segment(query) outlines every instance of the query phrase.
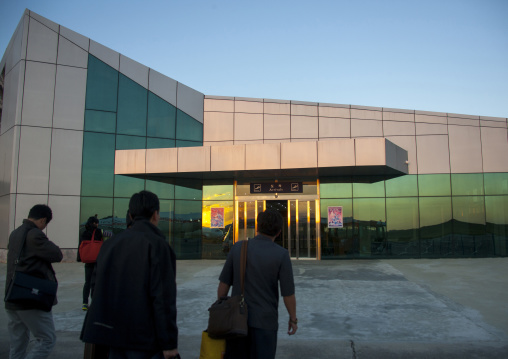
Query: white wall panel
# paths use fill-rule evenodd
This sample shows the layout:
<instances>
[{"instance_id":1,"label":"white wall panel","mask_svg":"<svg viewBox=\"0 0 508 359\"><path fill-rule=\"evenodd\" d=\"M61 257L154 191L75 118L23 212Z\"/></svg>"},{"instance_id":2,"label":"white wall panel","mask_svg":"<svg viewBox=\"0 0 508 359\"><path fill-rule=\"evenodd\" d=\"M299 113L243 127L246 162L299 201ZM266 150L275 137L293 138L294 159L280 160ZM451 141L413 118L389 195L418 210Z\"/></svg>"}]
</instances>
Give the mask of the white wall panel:
<instances>
[{"instance_id":1,"label":"white wall panel","mask_svg":"<svg viewBox=\"0 0 508 359\"><path fill-rule=\"evenodd\" d=\"M234 125L234 113L212 112L205 112L204 116L203 137L204 141L233 141L234 137L233 131Z\"/></svg>"},{"instance_id":2,"label":"white wall panel","mask_svg":"<svg viewBox=\"0 0 508 359\"><path fill-rule=\"evenodd\" d=\"M417 122L428 123L445 124L445 126L448 122L447 119L446 114L442 114L442 116L420 113L417 112L415 115L415 121Z\"/></svg>"},{"instance_id":3,"label":"white wall panel","mask_svg":"<svg viewBox=\"0 0 508 359\"><path fill-rule=\"evenodd\" d=\"M77 248L79 237L79 228L80 200L80 196L58 196L50 195L48 201L48 206L52 209L53 217L52 221L47 225L47 237L62 249L73 249ZM76 258L70 258L71 260Z\"/></svg>"},{"instance_id":4,"label":"white wall panel","mask_svg":"<svg viewBox=\"0 0 508 359\"><path fill-rule=\"evenodd\" d=\"M26 46L28 34L28 30L29 16L23 16L20 21L9 43L5 53L5 70L7 75L11 71L14 66L16 66L21 59L25 59L26 55Z\"/></svg>"},{"instance_id":5,"label":"white wall panel","mask_svg":"<svg viewBox=\"0 0 508 359\"><path fill-rule=\"evenodd\" d=\"M418 174L417 160L416 141L416 136L392 136L394 137L387 136L386 138L394 144L407 151L408 161L408 174Z\"/></svg>"},{"instance_id":6,"label":"white wall panel","mask_svg":"<svg viewBox=\"0 0 508 359\"><path fill-rule=\"evenodd\" d=\"M177 93L177 81L170 78L152 69L149 69L149 90L153 93L158 96L172 105L176 107L177 103L176 99Z\"/></svg>"},{"instance_id":7,"label":"white wall panel","mask_svg":"<svg viewBox=\"0 0 508 359\"><path fill-rule=\"evenodd\" d=\"M319 117L345 118L348 119L350 118L350 111L349 107L339 107L325 106L321 105L318 107Z\"/></svg>"},{"instance_id":8,"label":"white wall panel","mask_svg":"<svg viewBox=\"0 0 508 359\"><path fill-rule=\"evenodd\" d=\"M88 51L89 47L90 39L78 33L63 26L60 26L60 35L64 37L84 50Z\"/></svg>"},{"instance_id":9,"label":"white wall panel","mask_svg":"<svg viewBox=\"0 0 508 359\"><path fill-rule=\"evenodd\" d=\"M145 88L148 89L148 76L149 68L121 54L120 55L120 66L119 71L126 76Z\"/></svg>"},{"instance_id":10,"label":"white wall panel","mask_svg":"<svg viewBox=\"0 0 508 359\"><path fill-rule=\"evenodd\" d=\"M319 117L319 138L350 138L351 136L350 119L346 118Z\"/></svg>"},{"instance_id":11,"label":"white wall panel","mask_svg":"<svg viewBox=\"0 0 508 359\"><path fill-rule=\"evenodd\" d=\"M383 132L384 136L408 135L415 135L415 122L409 122L389 121L383 120Z\"/></svg>"},{"instance_id":12,"label":"white wall panel","mask_svg":"<svg viewBox=\"0 0 508 359\"><path fill-rule=\"evenodd\" d=\"M181 83L178 83L177 88L177 107L186 113L191 116L199 122L203 123L204 101L204 94L201 93Z\"/></svg>"},{"instance_id":13,"label":"white wall panel","mask_svg":"<svg viewBox=\"0 0 508 359\"><path fill-rule=\"evenodd\" d=\"M237 170L241 171L245 170L245 145L236 145L232 146L214 146L210 147L210 171L226 171Z\"/></svg>"},{"instance_id":14,"label":"white wall panel","mask_svg":"<svg viewBox=\"0 0 508 359\"><path fill-rule=\"evenodd\" d=\"M89 49L90 54L94 56L100 60L104 62L113 68L118 71L119 69L119 59L120 55L119 53L108 48L90 39L90 51Z\"/></svg>"},{"instance_id":15,"label":"white wall panel","mask_svg":"<svg viewBox=\"0 0 508 359\"><path fill-rule=\"evenodd\" d=\"M27 55L26 60L38 61L56 64L58 40L58 33L30 17L29 28Z\"/></svg>"},{"instance_id":16,"label":"white wall panel","mask_svg":"<svg viewBox=\"0 0 508 359\"><path fill-rule=\"evenodd\" d=\"M64 66L57 66L54 110L53 127L58 128L81 130L84 128L84 117L86 90L87 70L80 68Z\"/></svg>"},{"instance_id":17,"label":"white wall panel","mask_svg":"<svg viewBox=\"0 0 508 359\"><path fill-rule=\"evenodd\" d=\"M251 113L255 113L262 114L263 112L263 102L235 100L234 106L235 108L235 112Z\"/></svg>"},{"instance_id":18,"label":"white wall panel","mask_svg":"<svg viewBox=\"0 0 508 359\"><path fill-rule=\"evenodd\" d=\"M291 115L294 116L309 116L311 117L318 116L318 108L317 104L313 105L307 105L291 104Z\"/></svg>"},{"instance_id":19,"label":"white wall panel","mask_svg":"<svg viewBox=\"0 0 508 359\"><path fill-rule=\"evenodd\" d=\"M351 138L362 137L382 137L383 135L382 121L369 120L365 120L351 119Z\"/></svg>"},{"instance_id":20,"label":"white wall panel","mask_svg":"<svg viewBox=\"0 0 508 359\"><path fill-rule=\"evenodd\" d=\"M213 99L205 98L204 101L204 111L225 112L231 112L231 113L235 111L235 101L233 100L219 99Z\"/></svg>"},{"instance_id":21,"label":"white wall panel","mask_svg":"<svg viewBox=\"0 0 508 359\"><path fill-rule=\"evenodd\" d=\"M15 228L19 227L22 223L23 219L27 219L30 209L35 205L39 204L43 204L48 205L48 195L18 194L16 196L16 201L14 227Z\"/></svg>"},{"instance_id":22,"label":"white wall panel","mask_svg":"<svg viewBox=\"0 0 508 359\"><path fill-rule=\"evenodd\" d=\"M84 50L80 47L76 45L62 36L60 36L58 46L58 55L57 64L61 65L65 65L84 68L87 68L88 56L88 52Z\"/></svg>"},{"instance_id":23,"label":"white wall panel","mask_svg":"<svg viewBox=\"0 0 508 359\"><path fill-rule=\"evenodd\" d=\"M449 149L448 140L448 136L442 135L431 135L427 136L416 136L417 147L418 174L429 174L450 173ZM390 138L391 140L395 138Z\"/></svg>"},{"instance_id":24,"label":"white wall panel","mask_svg":"<svg viewBox=\"0 0 508 359\"><path fill-rule=\"evenodd\" d=\"M383 111L383 121L396 121L413 122L415 121L415 117L414 113L398 112Z\"/></svg>"},{"instance_id":25,"label":"white wall panel","mask_svg":"<svg viewBox=\"0 0 508 359\"><path fill-rule=\"evenodd\" d=\"M355 166L355 139L339 139L341 140L318 141L318 167L324 167L349 166Z\"/></svg>"},{"instance_id":26,"label":"white wall panel","mask_svg":"<svg viewBox=\"0 0 508 359\"><path fill-rule=\"evenodd\" d=\"M14 217L14 213L15 195L4 195L0 197L0 213L2 214L0 217L0 248L7 248L8 240L10 233L13 229Z\"/></svg>"},{"instance_id":27,"label":"white wall panel","mask_svg":"<svg viewBox=\"0 0 508 359\"><path fill-rule=\"evenodd\" d=\"M280 144L252 144L245 146L245 160L246 164L245 169L248 170L257 170L276 169L280 169Z\"/></svg>"},{"instance_id":28,"label":"white wall panel","mask_svg":"<svg viewBox=\"0 0 508 359\"><path fill-rule=\"evenodd\" d=\"M257 114L235 113L234 120L234 139L236 144L236 141L263 140L263 114Z\"/></svg>"},{"instance_id":29,"label":"white wall panel","mask_svg":"<svg viewBox=\"0 0 508 359\"><path fill-rule=\"evenodd\" d=\"M265 100L264 107L264 113L267 114L277 114L275 115L285 114L289 115L290 113L290 104L289 102L285 103L271 102L266 102Z\"/></svg>"},{"instance_id":30,"label":"white wall panel","mask_svg":"<svg viewBox=\"0 0 508 359\"><path fill-rule=\"evenodd\" d=\"M317 140L319 136L318 123L318 117L296 116L291 116L291 139L313 139Z\"/></svg>"},{"instance_id":31,"label":"white wall panel","mask_svg":"<svg viewBox=\"0 0 508 359\"><path fill-rule=\"evenodd\" d=\"M14 152L14 139L15 133L19 133L12 128L10 130L0 135L0 196L8 195L11 191L11 178L13 170Z\"/></svg>"},{"instance_id":32,"label":"white wall panel","mask_svg":"<svg viewBox=\"0 0 508 359\"><path fill-rule=\"evenodd\" d=\"M56 23L32 11L29 12L30 17L36 20L42 24L55 32L58 32L59 30L59 25Z\"/></svg>"},{"instance_id":33,"label":"white wall panel","mask_svg":"<svg viewBox=\"0 0 508 359\"><path fill-rule=\"evenodd\" d=\"M483 171L487 173L490 172L508 172L508 137L506 129L482 127L481 130L481 136L483 160Z\"/></svg>"},{"instance_id":34,"label":"white wall panel","mask_svg":"<svg viewBox=\"0 0 508 359\"><path fill-rule=\"evenodd\" d=\"M317 167L317 141L309 141L305 142L299 142L281 143L281 168L312 168Z\"/></svg>"},{"instance_id":35,"label":"white wall panel","mask_svg":"<svg viewBox=\"0 0 508 359\"><path fill-rule=\"evenodd\" d=\"M264 114L264 140L285 139L290 139L291 135L291 124L290 115L278 115Z\"/></svg>"},{"instance_id":36,"label":"white wall panel","mask_svg":"<svg viewBox=\"0 0 508 359\"><path fill-rule=\"evenodd\" d=\"M378 111L366 110L352 108L351 111L351 118L357 119L374 120L382 120L382 112Z\"/></svg>"},{"instance_id":37,"label":"white wall panel","mask_svg":"<svg viewBox=\"0 0 508 359\"><path fill-rule=\"evenodd\" d=\"M17 193L34 194L48 194L49 171L51 140L51 128L40 128L23 126L21 129L18 174Z\"/></svg>"},{"instance_id":38,"label":"white wall panel","mask_svg":"<svg viewBox=\"0 0 508 359\"><path fill-rule=\"evenodd\" d=\"M23 92L23 88L25 68L25 62L24 60L17 63L17 64L10 72L6 74L5 80L2 116L2 121L0 129L2 134L7 131L17 124L21 124L21 116Z\"/></svg>"},{"instance_id":39,"label":"white wall panel","mask_svg":"<svg viewBox=\"0 0 508 359\"><path fill-rule=\"evenodd\" d=\"M480 134L480 127L462 126L456 126L448 125L449 137L450 157L451 173L473 173L482 172L482 156Z\"/></svg>"},{"instance_id":40,"label":"white wall panel","mask_svg":"<svg viewBox=\"0 0 508 359\"><path fill-rule=\"evenodd\" d=\"M447 135L448 133L448 126L444 124L430 123L418 123L420 122L416 123L416 135L430 135L435 134L433 135L440 134Z\"/></svg>"},{"instance_id":41,"label":"white wall panel","mask_svg":"<svg viewBox=\"0 0 508 359\"><path fill-rule=\"evenodd\" d=\"M22 114L22 124L26 125L48 127L52 126L53 105L55 86L55 79L56 65L27 61L26 66L24 92Z\"/></svg>"},{"instance_id":42,"label":"white wall panel","mask_svg":"<svg viewBox=\"0 0 508 359\"><path fill-rule=\"evenodd\" d=\"M83 132L69 130L53 129L51 150L50 177L49 193L60 195L80 195L81 181L81 167L83 136Z\"/></svg>"}]
</instances>

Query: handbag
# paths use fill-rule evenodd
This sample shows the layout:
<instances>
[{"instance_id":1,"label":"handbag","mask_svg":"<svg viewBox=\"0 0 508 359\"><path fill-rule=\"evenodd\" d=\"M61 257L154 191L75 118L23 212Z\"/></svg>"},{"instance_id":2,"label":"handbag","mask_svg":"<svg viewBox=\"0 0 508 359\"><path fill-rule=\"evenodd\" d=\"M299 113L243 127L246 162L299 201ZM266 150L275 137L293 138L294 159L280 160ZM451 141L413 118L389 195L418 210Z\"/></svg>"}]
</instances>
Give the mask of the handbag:
<instances>
[{"instance_id":1,"label":"handbag","mask_svg":"<svg viewBox=\"0 0 508 359\"><path fill-rule=\"evenodd\" d=\"M203 331L202 334L199 359L223 359L225 354L226 346L226 339L214 339L210 337L206 331Z\"/></svg>"},{"instance_id":2,"label":"handbag","mask_svg":"<svg viewBox=\"0 0 508 359\"><path fill-rule=\"evenodd\" d=\"M79 252L80 258L83 263L95 263L99 252L104 241L94 240L95 232L96 230L94 229L91 240L83 240L78 248Z\"/></svg>"},{"instance_id":3,"label":"handbag","mask_svg":"<svg viewBox=\"0 0 508 359\"><path fill-rule=\"evenodd\" d=\"M25 233L24 241L17 259L15 262L14 274L10 282L3 301L10 303L26 305L38 309L48 312L50 312L55 301L58 286L58 282L37 277L20 271L15 271L26 243L26 235Z\"/></svg>"},{"instance_id":4,"label":"handbag","mask_svg":"<svg viewBox=\"0 0 508 359\"><path fill-rule=\"evenodd\" d=\"M240 275L241 285L241 295L230 297L220 297L209 309L209 318L207 332L209 337L216 339L228 339L247 336L248 332L248 327L247 323L248 313L247 304L244 299L244 286L246 266L248 241L243 241L241 251Z\"/></svg>"}]
</instances>

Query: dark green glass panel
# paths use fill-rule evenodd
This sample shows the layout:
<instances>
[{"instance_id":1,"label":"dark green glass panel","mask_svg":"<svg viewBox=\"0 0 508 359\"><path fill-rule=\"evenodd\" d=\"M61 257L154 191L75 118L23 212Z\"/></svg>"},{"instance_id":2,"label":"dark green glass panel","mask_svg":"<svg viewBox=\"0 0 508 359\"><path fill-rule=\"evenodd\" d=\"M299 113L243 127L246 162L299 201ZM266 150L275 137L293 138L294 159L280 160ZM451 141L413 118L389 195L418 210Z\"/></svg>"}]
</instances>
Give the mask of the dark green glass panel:
<instances>
[{"instance_id":1,"label":"dark green glass panel","mask_svg":"<svg viewBox=\"0 0 508 359\"><path fill-rule=\"evenodd\" d=\"M147 178L146 183L146 190L150 191L156 194L161 199L174 199L174 185L166 183L153 180L148 180Z\"/></svg>"},{"instance_id":2,"label":"dark green glass panel","mask_svg":"<svg viewBox=\"0 0 508 359\"><path fill-rule=\"evenodd\" d=\"M117 233L121 232L127 228L127 210L128 212L130 198L114 198L114 205L113 224L114 232Z\"/></svg>"},{"instance_id":3,"label":"dark green glass panel","mask_svg":"<svg viewBox=\"0 0 508 359\"><path fill-rule=\"evenodd\" d=\"M133 194L145 189L145 180L143 179L135 178L122 175L115 175L114 196L119 197L130 198Z\"/></svg>"},{"instance_id":4,"label":"dark green glass panel","mask_svg":"<svg viewBox=\"0 0 508 359\"><path fill-rule=\"evenodd\" d=\"M85 131L90 131L111 133L115 133L116 127L116 112L110 112L90 110L85 110Z\"/></svg>"},{"instance_id":5,"label":"dark green glass panel","mask_svg":"<svg viewBox=\"0 0 508 359\"><path fill-rule=\"evenodd\" d=\"M352 185L351 180L352 179L348 178L343 180L345 181L340 183L338 179L336 183L320 183L320 198L343 198L352 197Z\"/></svg>"},{"instance_id":6,"label":"dark green glass panel","mask_svg":"<svg viewBox=\"0 0 508 359\"><path fill-rule=\"evenodd\" d=\"M386 181L386 196L389 197L418 196L417 175L407 175L387 180Z\"/></svg>"},{"instance_id":7,"label":"dark green glass panel","mask_svg":"<svg viewBox=\"0 0 508 359\"><path fill-rule=\"evenodd\" d=\"M450 180L450 174L429 174L427 175L418 175L418 179L419 193L420 196L444 196L451 195Z\"/></svg>"},{"instance_id":8,"label":"dark green glass panel","mask_svg":"<svg viewBox=\"0 0 508 359\"><path fill-rule=\"evenodd\" d=\"M452 225L452 210L450 197L419 197L420 229L420 252L422 257L429 257L444 256L448 255L453 230Z\"/></svg>"},{"instance_id":9,"label":"dark green glass panel","mask_svg":"<svg viewBox=\"0 0 508 359\"><path fill-rule=\"evenodd\" d=\"M485 225L485 205L484 196L458 196L460 197L453 196L452 198L453 218L455 222Z\"/></svg>"},{"instance_id":10,"label":"dark green glass panel","mask_svg":"<svg viewBox=\"0 0 508 359\"><path fill-rule=\"evenodd\" d=\"M486 236L485 209L485 196L452 196L453 222L453 230L454 234L452 242L450 243L449 256L485 256L492 255L494 250L492 241Z\"/></svg>"},{"instance_id":11,"label":"dark green glass panel","mask_svg":"<svg viewBox=\"0 0 508 359\"><path fill-rule=\"evenodd\" d=\"M202 211L202 201L175 200L175 210L171 243L178 259L201 259L201 249L202 225L201 221Z\"/></svg>"},{"instance_id":12,"label":"dark green glass panel","mask_svg":"<svg viewBox=\"0 0 508 359\"><path fill-rule=\"evenodd\" d=\"M203 190L202 194L203 200L217 201L218 200L232 200L234 197L234 185L203 185Z\"/></svg>"},{"instance_id":13,"label":"dark green glass panel","mask_svg":"<svg viewBox=\"0 0 508 359\"><path fill-rule=\"evenodd\" d=\"M111 134L94 133L85 131L83 139L83 154L82 171L81 196L102 196L107 197L112 196L113 192L115 144L115 136Z\"/></svg>"},{"instance_id":14,"label":"dark green glass panel","mask_svg":"<svg viewBox=\"0 0 508 359\"><path fill-rule=\"evenodd\" d=\"M158 226L168 242L172 245L171 240L172 225L174 216L174 200L166 200L160 199L160 218Z\"/></svg>"},{"instance_id":15,"label":"dark green glass panel","mask_svg":"<svg viewBox=\"0 0 508 359\"><path fill-rule=\"evenodd\" d=\"M191 141L177 140L176 141L176 147L198 147L202 146L202 142Z\"/></svg>"},{"instance_id":16,"label":"dark green glass panel","mask_svg":"<svg viewBox=\"0 0 508 359\"><path fill-rule=\"evenodd\" d=\"M373 253L378 252L381 254L387 254L398 257L419 257L419 248L418 235L419 225L418 198L414 197L408 198L386 198L386 208L387 218L386 225L388 244L381 242L373 244Z\"/></svg>"},{"instance_id":17,"label":"dark green glass panel","mask_svg":"<svg viewBox=\"0 0 508 359\"><path fill-rule=\"evenodd\" d=\"M508 253L508 196L485 196L487 231L494 244L494 251L493 255L500 256L506 256Z\"/></svg>"},{"instance_id":18,"label":"dark green glass panel","mask_svg":"<svg viewBox=\"0 0 508 359\"><path fill-rule=\"evenodd\" d=\"M137 149L145 149L146 147L146 137L133 136L121 135L117 135L116 138L116 149L118 150Z\"/></svg>"},{"instance_id":19,"label":"dark green glass panel","mask_svg":"<svg viewBox=\"0 0 508 359\"><path fill-rule=\"evenodd\" d=\"M111 217L113 213L113 198L97 197L81 197L80 208L80 233L84 231L84 227L89 217L97 215L97 217L99 220L99 229L104 230L111 231L112 229Z\"/></svg>"},{"instance_id":20,"label":"dark green glass panel","mask_svg":"<svg viewBox=\"0 0 508 359\"><path fill-rule=\"evenodd\" d=\"M484 195L483 174L481 173L474 173L472 174L451 174L452 191L452 195Z\"/></svg>"},{"instance_id":21,"label":"dark green glass panel","mask_svg":"<svg viewBox=\"0 0 508 359\"><path fill-rule=\"evenodd\" d=\"M179 140L184 140L200 142L202 143L203 139L203 124L191 117L181 110L177 109L177 115L176 138ZM177 147L182 147L181 145Z\"/></svg>"},{"instance_id":22,"label":"dark green glass panel","mask_svg":"<svg viewBox=\"0 0 508 359\"><path fill-rule=\"evenodd\" d=\"M386 241L386 223L385 202L384 198L363 198L359 199L354 199L353 202L354 233L357 237L359 241L359 255L362 257L368 257L372 255L373 246L380 242Z\"/></svg>"},{"instance_id":23,"label":"dark green glass panel","mask_svg":"<svg viewBox=\"0 0 508 359\"><path fill-rule=\"evenodd\" d=\"M485 191L485 195L504 195L508 194L508 173L484 173Z\"/></svg>"},{"instance_id":24,"label":"dark green glass panel","mask_svg":"<svg viewBox=\"0 0 508 359\"><path fill-rule=\"evenodd\" d=\"M85 108L88 109L116 112L117 108L118 73L117 71L98 59L91 55L89 55L88 62L87 78L86 101Z\"/></svg>"},{"instance_id":25,"label":"dark green glass panel","mask_svg":"<svg viewBox=\"0 0 508 359\"><path fill-rule=\"evenodd\" d=\"M117 134L124 134L131 135L146 136L147 116L147 90L135 82L120 73L119 84L118 101Z\"/></svg>"},{"instance_id":26,"label":"dark green glass panel","mask_svg":"<svg viewBox=\"0 0 508 359\"><path fill-rule=\"evenodd\" d=\"M175 198L178 199L202 200L202 190L200 189L191 188L180 186L175 186Z\"/></svg>"},{"instance_id":27,"label":"dark green glass panel","mask_svg":"<svg viewBox=\"0 0 508 359\"><path fill-rule=\"evenodd\" d=\"M172 105L150 92L148 94L148 116L147 135L151 137L167 138L176 139L176 108Z\"/></svg>"},{"instance_id":28,"label":"dark green glass panel","mask_svg":"<svg viewBox=\"0 0 508 359\"><path fill-rule=\"evenodd\" d=\"M147 140L147 149L162 148L174 148L175 146L175 140L173 139L153 138L148 137Z\"/></svg>"},{"instance_id":29,"label":"dark green glass panel","mask_svg":"<svg viewBox=\"0 0 508 359\"><path fill-rule=\"evenodd\" d=\"M385 197L385 183L381 177L366 177L359 177L353 178L353 198L366 197Z\"/></svg>"},{"instance_id":30,"label":"dark green glass panel","mask_svg":"<svg viewBox=\"0 0 508 359\"><path fill-rule=\"evenodd\" d=\"M320 201L321 221L320 225L321 235L322 259L330 259L342 257L356 257L358 254L358 242L354 235L354 231L352 217L352 200L350 199L323 199ZM333 207L336 206L342 206L344 227L342 228L328 228L328 207Z\"/></svg>"}]
</instances>

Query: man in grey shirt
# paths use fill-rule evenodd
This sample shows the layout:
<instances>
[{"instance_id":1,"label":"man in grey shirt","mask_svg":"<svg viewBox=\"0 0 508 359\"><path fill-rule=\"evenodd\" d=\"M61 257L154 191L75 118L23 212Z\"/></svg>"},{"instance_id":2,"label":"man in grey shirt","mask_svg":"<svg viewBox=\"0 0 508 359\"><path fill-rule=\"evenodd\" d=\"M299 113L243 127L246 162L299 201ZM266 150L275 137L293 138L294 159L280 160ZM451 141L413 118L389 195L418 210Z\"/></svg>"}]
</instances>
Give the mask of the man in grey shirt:
<instances>
[{"instance_id":1,"label":"man in grey shirt","mask_svg":"<svg viewBox=\"0 0 508 359\"><path fill-rule=\"evenodd\" d=\"M273 242L280 233L284 222L279 212L270 209L258 214L258 235L250 240L248 245L244 295L249 311L248 320L249 332L248 337L228 340L224 359L245 358L267 359L275 358L277 342L278 318L279 288L289 315L288 330L289 335L295 334L298 328L297 324L295 290L292 267L288 251ZM218 297L226 297L232 284L232 296L241 295L240 276L241 241L232 247L219 278Z\"/></svg>"}]
</instances>

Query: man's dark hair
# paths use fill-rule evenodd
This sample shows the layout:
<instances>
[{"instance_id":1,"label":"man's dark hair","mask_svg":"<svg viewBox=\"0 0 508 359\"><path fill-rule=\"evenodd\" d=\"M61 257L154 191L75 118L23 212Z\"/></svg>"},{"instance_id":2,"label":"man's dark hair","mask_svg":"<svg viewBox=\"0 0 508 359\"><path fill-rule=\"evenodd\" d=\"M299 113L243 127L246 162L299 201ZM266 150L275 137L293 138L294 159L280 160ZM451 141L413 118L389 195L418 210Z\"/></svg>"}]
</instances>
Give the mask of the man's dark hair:
<instances>
[{"instance_id":1,"label":"man's dark hair","mask_svg":"<svg viewBox=\"0 0 508 359\"><path fill-rule=\"evenodd\" d=\"M52 220L53 214L52 216L52 211L49 206L43 204L39 204L34 206L30 209L28 216L28 218L36 220L43 218L46 218L46 224L47 224Z\"/></svg>"},{"instance_id":2,"label":"man's dark hair","mask_svg":"<svg viewBox=\"0 0 508 359\"><path fill-rule=\"evenodd\" d=\"M154 193L144 190L134 194L131 198L129 204L129 212L132 218L142 217L147 219L151 218L154 213L160 211L160 203L158 197Z\"/></svg>"},{"instance_id":3,"label":"man's dark hair","mask_svg":"<svg viewBox=\"0 0 508 359\"><path fill-rule=\"evenodd\" d=\"M268 209L258 214L257 223L258 221L258 232L269 236L273 236L277 235L282 228L283 224L283 220L282 215L277 211L272 209Z\"/></svg>"}]
</instances>

